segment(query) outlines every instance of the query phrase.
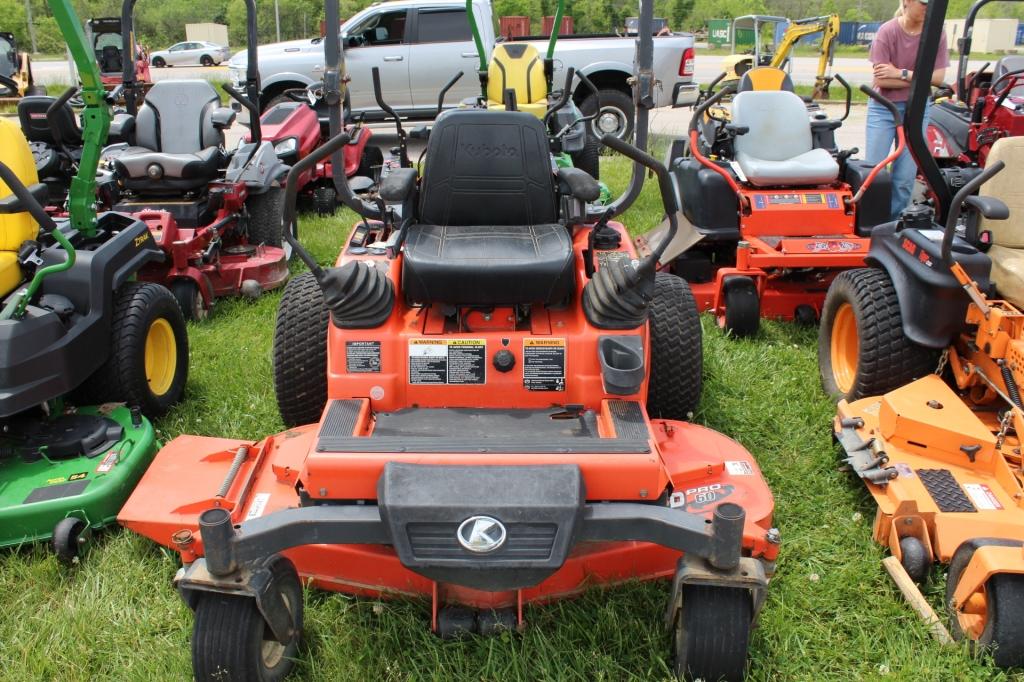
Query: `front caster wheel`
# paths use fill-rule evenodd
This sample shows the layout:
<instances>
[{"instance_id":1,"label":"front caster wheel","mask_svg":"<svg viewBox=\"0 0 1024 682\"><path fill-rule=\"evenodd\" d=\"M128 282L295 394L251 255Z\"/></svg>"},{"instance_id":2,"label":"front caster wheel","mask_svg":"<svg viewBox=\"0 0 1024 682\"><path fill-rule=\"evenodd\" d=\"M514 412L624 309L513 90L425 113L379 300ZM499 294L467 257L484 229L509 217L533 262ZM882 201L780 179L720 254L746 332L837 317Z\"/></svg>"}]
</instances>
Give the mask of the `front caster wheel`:
<instances>
[{"instance_id":1,"label":"front caster wheel","mask_svg":"<svg viewBox=\"0 0 1024 682\"><path fill-rule=\"evenodd\" d=\"M291 635L283 643L277 640L258 608L254 598L210 592L201 593L195 608L195 622L192 637L192 659L194 676L197 682L277 682L284 679L293 667L299 644L303 622L303 599L302 586L294 566L288 559L278 555L270 559L271 590L277 590L288 610L291 621Z\"/></svg>"},{"instance_id":2,"label":"front caster wheel","mask_svg":"<svg viewBox=\"0 0 1024 682\"><path fill-rule=\"evenodd\" d=\"M723 293L724 311L717 315L718 324L724 330L737 337L748 337L756 334L759 328L760 316L760 301L758 296L756 283L752 278L744 276L733 276L725 280L723 284Z\"/></svg>"},{"instance_id":3,"label":"front caster wheel","mask_svg":"<svg viewBox=\"0 0 1024 682\"><path fill-rule=\"evenodd\" d=\"M747 658L747 652L753 620L753 607L750 593L744 589L703 585L687 585L683 587L681 610L674 628L675 671L680 680L722 680L728 682L743 681Z\"/></svg>"},{"instance_id":4,"label":"front caster wheel","mask_svg":"<svg viewBox=\"0 0 1024 682\"><path fill-rule=\"evenodd\" d=\"M59 561L66 566L72 566L77 564L81 561L88 538L88 525L80 519L75 517L66 517L56 524L51 541L51 547Z\"/></svg>"},{"instance_id":5,"label":"front caster wheel","mask_svg":"<svg viewBox=\"0 0 1024 682\"><path fill-rule=\"evenodd\" d=\"M919 584L924 582L931 568L931 563L929 553L922 542L915 537L907 537L901 539L899 543L901 555L901 564L911 578Z\"/></svg>"}]
</instances>

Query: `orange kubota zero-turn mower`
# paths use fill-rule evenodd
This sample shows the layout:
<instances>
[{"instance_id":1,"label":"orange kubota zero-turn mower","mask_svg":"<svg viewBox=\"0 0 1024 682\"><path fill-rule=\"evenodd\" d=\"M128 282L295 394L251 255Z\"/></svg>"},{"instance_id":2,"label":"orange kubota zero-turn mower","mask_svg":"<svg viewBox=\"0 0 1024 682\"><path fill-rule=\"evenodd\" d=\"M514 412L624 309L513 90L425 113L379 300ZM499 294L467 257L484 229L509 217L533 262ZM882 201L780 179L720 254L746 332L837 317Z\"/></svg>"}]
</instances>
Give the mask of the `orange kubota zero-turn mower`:
<instances>
[{"instance_id":1,"label":"orange kubota zero-turn mower","mask_svg":"<svg viewBox=\"0 0 1024 682\"><path fill-rule=\"evenodd\" d=\"M871 268L846 271L834 280L827 296L820 330L819 363L824 389L841 399L832 428L851 469L861 476L878 505L873 537L888 546L913 578L924 581L934 561L949 564L944 600L953 636L983 647L994 647L994 660L1000 666L1024 666L1024 495L1021 448L1024 425L1020 388L1024 378L1024 304L1021 275L1024 270L1024 197L1018 177L1002 168L1020 168L1024 160L1024 137L1000 139L992 148L987 168L952 198L945 225L933 223L927 211L908 209L899 221L876 228L867 260ZM926 175L939 172L923 140L921 120L927 83L915 84L906 123L911 149ZM931 0L916 72L930 73L947 0ZM977 219L994 244L986 255L956 233ZM989 196L971 196L980 186Z\"/></svg>"},{"instance_id":2,"label":"orange kubota zero-turn mower","mask_svg":"<svg viewBox=\"0 0 1024 682\"><path fill-rule=\"evenodd\" d=\"M607 251L587 246L592 225L577 219L584 200L597 195L597 182L576 168L552 170L547 132L538 117L524 112L457 110L440 115L430 135L425 172L397 168L381 182L385 211L355 197L341 173L335 173L340 199L363 215L334 266L322 270L289 231L288 238L313 272L293 278L280 303L274 352L278 403L289 430L257 441L181 436L165 446L119 517L122 524L180 552L184 563L174 582L195 615L191 652L196 679L281 679L293 662L302 626L303 584L365 596L422 595L432 600L432 628L444 637L470 632L486 634L522 624L525 604L573 596L589 585L662 578L671 582L666 618L674 636L678 674L697 679L742 679L750 630L763 602L779 546L772 524L773 498L752 456L734 440L684 420L698 402L701 380L701 337L697 310L684 280L655 272L655 256L638 261L628 238ZM665 168L636 148L609 136L604 142L636 161L631 188L638 191L646 166L657 173L669 217L676 211ZM339 150L347 140L343 133L290 170L285 220L293 219L297 179L307 165ZM641 42L639 64L651 63L649 31ZM337 27L337 3L327 4L327 27ZM646 139L646 110L640 109L637 139ZM324 81L337 89L336 72ZM623 225L607 223L625 238Z\"/></svg>"},{"instance_id":3,"label":"orange kubota zero-turn mower","mask_svg":"<svg viewBox=\"0 0 1024 682\"><path fill-rule=\"evenodd\" d=\"M832 278L843 269L862 265L872 227L888 218L884 208L891 190L886 165L904 149L901 136L893 154L875 166L849 157L858 150L837 150L833 134L843 120L828 120L823 113L808 112L806 102L793 92L789 76L778 68L762 67L745 72L739 83L705 95L704 102L695 109L689 128L689 138L673 142L668 163L685 222L678 247L670 245L661 263L689 281L700 309L713 311L722 327L738 336L755 334L761 317L813 322L819 317L824 294ZM899 111L878 93L862 85L864 92L887 107L898 122ZM718 103L735 92L726 117ZM848 114L850 86L837 74L836 78L846 88Z\"/></svg>"}]
</instances>

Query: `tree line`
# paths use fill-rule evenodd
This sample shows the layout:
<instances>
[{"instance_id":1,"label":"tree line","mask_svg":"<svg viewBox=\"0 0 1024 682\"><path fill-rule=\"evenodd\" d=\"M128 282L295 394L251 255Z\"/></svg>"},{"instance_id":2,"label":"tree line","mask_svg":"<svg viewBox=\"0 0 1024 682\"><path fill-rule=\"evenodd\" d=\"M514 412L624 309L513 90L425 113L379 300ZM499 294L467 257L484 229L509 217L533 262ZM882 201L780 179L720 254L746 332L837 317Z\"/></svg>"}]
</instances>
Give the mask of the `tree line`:
<instances>
[{"instance_id":1,"label":"tree line","mask_svg":"<svg viewBox=\"0 0 1024 682\"><path fill-rule=\"evenodd\" d=\"M758 13L796 18L820 14L838 13L843 21L881 21L892 17L899 0L655 0L656 16L668 18L672 30L701 30L709 20ZM141 43L153 49L161 49L185 39L185 24L207 22L227 24L232 48L241 49L245 46L245 0L137 0L135 17L136 33ZM45 0L0 0L0 31L12 32L24 50L30 48L30 38L26 7L29 2L37 52L52 54L64 52L65 44ZM627 17L637 15L637 3L633 0L566 0L566 15L573 17L576 32L601 33L621 30ZM282 40L317 36L323 16L323 0L276 0ZM540 32L542 16L554 15L556 0L493 0L494 16L530 16L533 20L532 32ZM81 19L120 15L120 0L72 0ZM260 43L276 41L275 0L257 0ZM1024 16L1020 3L995 3L986 7L981 16ZM341 16L347 17L369 5L374 0L341 0ZM948 17L963 17L973 0L950 0Z\"/></svg>"}]
</instances>

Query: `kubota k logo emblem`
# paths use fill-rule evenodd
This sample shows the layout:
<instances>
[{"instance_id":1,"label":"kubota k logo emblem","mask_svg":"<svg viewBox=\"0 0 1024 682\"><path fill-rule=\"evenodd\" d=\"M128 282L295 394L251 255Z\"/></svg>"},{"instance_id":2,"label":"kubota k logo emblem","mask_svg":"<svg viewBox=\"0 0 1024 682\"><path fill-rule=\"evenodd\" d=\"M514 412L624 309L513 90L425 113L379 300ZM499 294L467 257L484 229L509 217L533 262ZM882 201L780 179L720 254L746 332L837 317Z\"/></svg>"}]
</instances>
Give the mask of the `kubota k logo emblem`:
<instances>
[{"instance_id":1,"label":"kubota k logo emblem","mask_svg":"<svg viewBox=\"0 0 1024 682\"><path fill-rule=\"evenodd\" d=\"M457 531L458 542L466 549L476 553L490 553L503 545L506 539L506 529L500 521L488 516L475 516L467 519L460 525Z\"/></svg>"}]
</instances>

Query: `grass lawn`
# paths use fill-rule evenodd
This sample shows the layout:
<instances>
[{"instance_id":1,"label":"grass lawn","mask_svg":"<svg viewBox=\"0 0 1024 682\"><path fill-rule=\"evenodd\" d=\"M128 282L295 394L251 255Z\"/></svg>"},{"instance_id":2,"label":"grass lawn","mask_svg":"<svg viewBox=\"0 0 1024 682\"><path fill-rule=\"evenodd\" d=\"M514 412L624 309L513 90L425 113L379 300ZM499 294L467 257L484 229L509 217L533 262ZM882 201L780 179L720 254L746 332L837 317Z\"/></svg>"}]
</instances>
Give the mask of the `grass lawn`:
<instances>
[{"instance_id":1,"label":"grass lawn","mask_svg":"<svg viewBox=\"0 0 1024 682\"><path fill-rule=\"evenodd\" d=\"M703 399L696 420L735 438L755 454L776 496L776 522L784 538L777 573L751 647L751 680L1016 680L960 647L940 648L904 602L879 564L885 552L870 541L873 506L861 483L838 470L838 457L828 434L833 408L819 390L816 365L816 330L767 321L756 339L738 341L725 338L705 316L705 379ZM668 640L661 623L668 590L664 584L634 584L612 589L594 589L582 598L527 610L529 626L524 633L443 643L428 632L428 601L370 601L319 592L307 594L305 639L294 680L669 680ZM178 565L177 556L123 530L103 532L84 563L72 571L63 570L43 546L0 552L0 680L190 680L191 614L169 585ZM253 302L223 301L207 322L189 327L192 363L186 401L156 425L163 439L186 433L257 439L283 428L276 411L271 378L271 343L278 293ZM304 216L300 234L321 263L332 262L354 219L347 211L330 220ZM661 217L655 182L649 180L639 203L624 217L635 233L653 227ZM602 158L603 175L616 190L623 185L628 170L620 158ZM924 591L939 610L944 575L937 569Z\"/></svg>"}]
</instances>

